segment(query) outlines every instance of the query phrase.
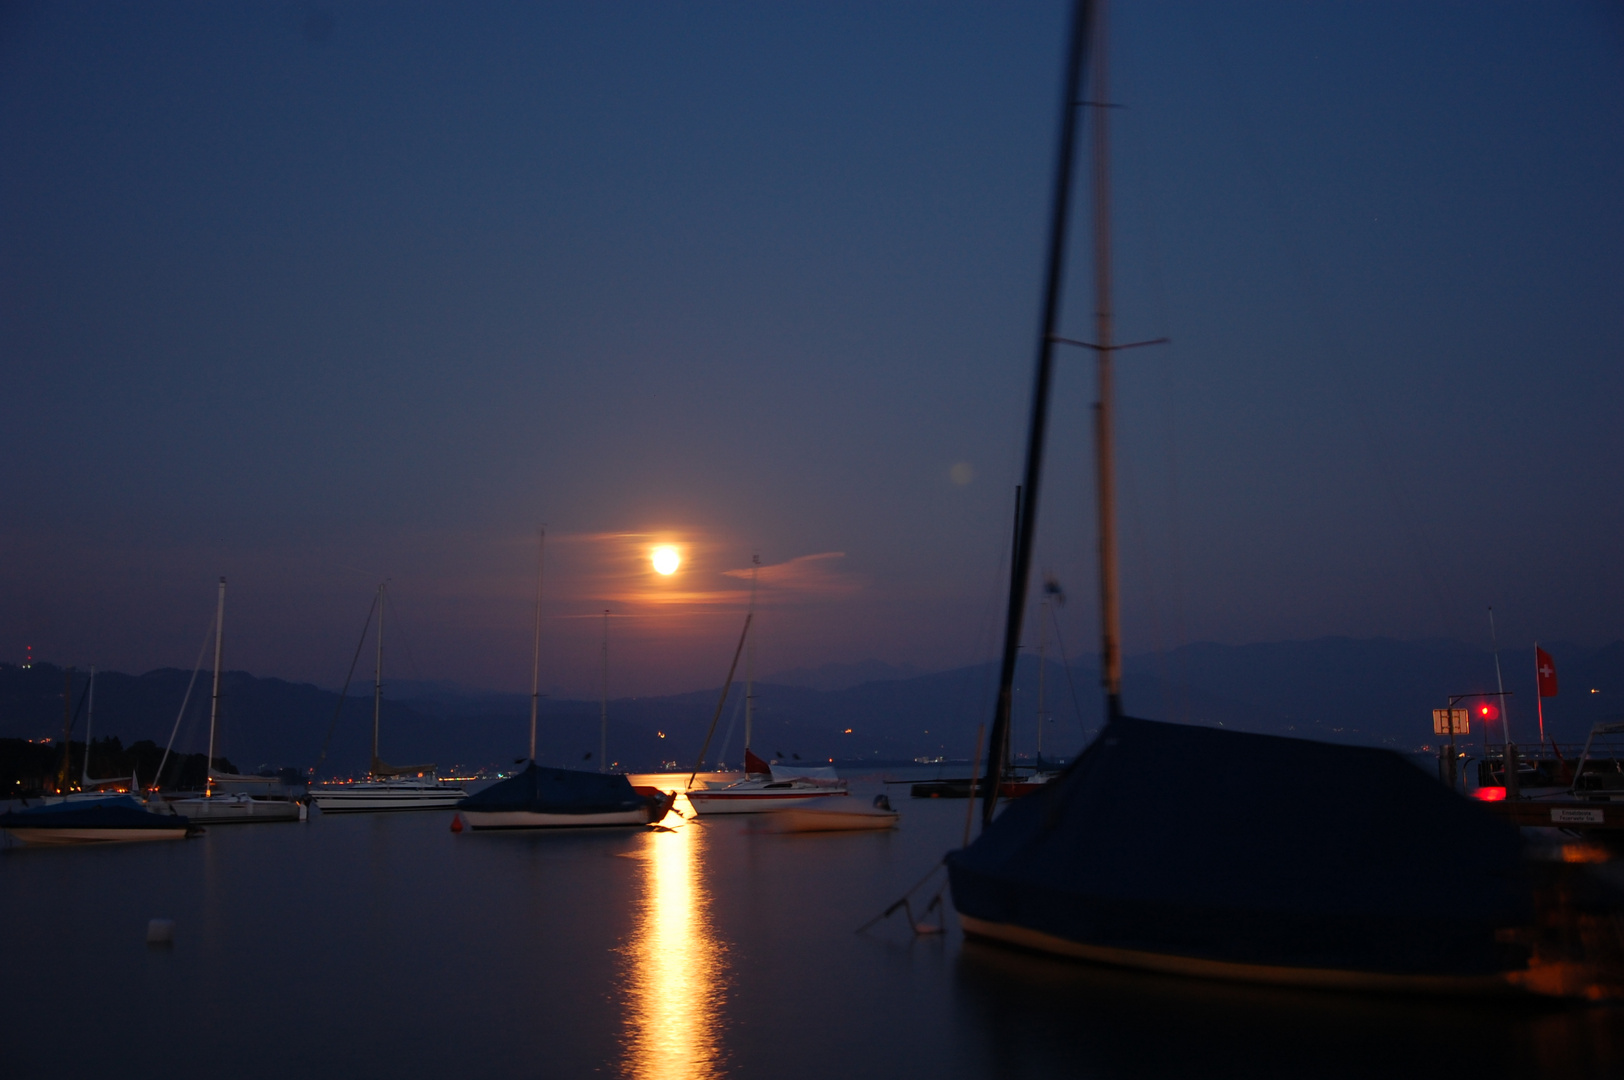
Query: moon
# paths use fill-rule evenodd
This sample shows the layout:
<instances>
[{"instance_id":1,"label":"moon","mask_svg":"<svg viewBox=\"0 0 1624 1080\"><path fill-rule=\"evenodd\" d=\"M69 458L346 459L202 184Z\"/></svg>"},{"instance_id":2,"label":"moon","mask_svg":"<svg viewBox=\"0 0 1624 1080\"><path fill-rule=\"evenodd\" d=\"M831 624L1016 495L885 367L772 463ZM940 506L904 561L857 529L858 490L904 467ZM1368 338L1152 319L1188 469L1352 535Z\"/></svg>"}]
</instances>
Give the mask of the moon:
<instances>
[{"instance_id":1,"label":"moon","mask_svg":"<svg viewBox=\"0 0 1624 1080\"><path fill-rule=\"evenodd\" d=\"M677 570L681 563L681 556L676 548L668 545L656 547L652 554L652 565L656 572L663 576L669 576Z\"/></svg>"}]
</instances>

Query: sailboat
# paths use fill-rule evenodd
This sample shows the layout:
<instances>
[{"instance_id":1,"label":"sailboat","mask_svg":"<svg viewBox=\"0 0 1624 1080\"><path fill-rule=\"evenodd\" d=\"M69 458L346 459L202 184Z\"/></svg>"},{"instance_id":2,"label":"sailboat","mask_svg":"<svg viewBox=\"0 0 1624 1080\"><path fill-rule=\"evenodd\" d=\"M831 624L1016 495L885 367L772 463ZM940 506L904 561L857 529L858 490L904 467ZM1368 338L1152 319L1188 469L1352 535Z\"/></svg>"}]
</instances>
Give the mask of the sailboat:
<instances>
[{"instance_id":1,"label":"sailboat","mask_svg":"<svg viewBox=\"0 0 1624 1080\"><path fill-rule=\"evenodd\" d=\"M155 805L167 804L168 809L196 821L212 824L302 821L308 812L302 804L290 798L269 794L282 783L278 778L247 775L217 771L215 754L220 701L220 688L226 579L221 576L218 587L214 642L214 662L205 789L202 796L148 800Z\"/></svg>"},{"instance_id":2,"label":"sailboat","mask_svg":"<svg viewBox=\"0 0 1624 1080\"><path fill-rule=\"evenodd\" d=\"M0 827L26 845L41 846L112 842L139 842L181 838L201 833L184 817L153 811L127 792L136 790L135 778L91 779L88 762L92 736L95 672L92 668L87 697L86 755L81 778L81 791L46 798L41 805L0 813ZM95 790L99 786L129 782L127 791ZM65 709L71 708L71 674L68 680ZM65 755L61 776L67 775L67 759ZM64 739L65 754L70 744Z\"/></svg>"},{"instance_id":3,"label":"sailboat","mask_svg":"<svg viewBox=\"0 0 1624 1080\"><path fill-rule=\"evenodd\" d=\"M381 716L384 611L386 600L386 583L380 583L375 601L378 620L376 640L372 735L370 769L366 780L348 783L327 783L311 789L311 798L324 813L367 812L448 809L453 807L468 794L460 785L441 781L435 774L435 765L396 766L385 763L379 756Z\"/></svg>"},{"instance_id":4,"label":"sailboat","mask_svg":"<svg viewBox=\"0 0 1624 1080\"><path fill-rule=\"evenodd\" d=\"M1624 995L1616 921L1618 892L1576 861L1527 859L1518 833L1390 751L1134 719L1122 706L1112 463L1111 361L1112 331L1104 0L1077 0L1068 52L1042 323L1025 469L1026 499L1012 568L999 692L988 756L980 837L945 858L953 900L967 936L1098 963L1204 978L1365 991L1431 993L1521 993L1593 999ZM994 815L1009 729L1013 675L1029 580L1053 356L1060 337L1059 316L1077 112L1093 106L1095 295L1098 392L1095 432L1102 626L1100 653L1108 723L1060 777ZM1085 96L1082 81L1092 51L1093 87Z\"/></svg>"},{"instance_id":5,"label":"sailboat","mask_svg":"<svg viewBox=\"0 0 1624 1080\"><path fill-rule=\"evenodd\" d=\"M633 787L626 775L542 767L536 762L542 589L546 530L542 530L538 545L538 572L535 617L528 762L524 770L456 803L462 819L475 831L514 830L654 825L671 811L676 795L649 787ZM600 759L607 728L601 730ZM607 761L600 761L600 769L607 767Z\"/></svg>"},{"instance_id":6,"label":"sailboat","mask_svg":"<svg viewBox=\"0 0 1624 1080\"><path fill-rule=\"evenodd\" d=\"M762 759L752 749L754 700L752 651L748 659L745 707L745 777L741 780L707 782L704 788L693 788L691 774L687 796L696 814L703 815L754 813L812 805L833 796L848 795L847 785L832 766L790 766ZM759 559L757 555L753 560L750 602L743 630L707 737L693 772L697 774L728 695L741 650L746 648L754 615Z\"/></svg>"}]
</instances>

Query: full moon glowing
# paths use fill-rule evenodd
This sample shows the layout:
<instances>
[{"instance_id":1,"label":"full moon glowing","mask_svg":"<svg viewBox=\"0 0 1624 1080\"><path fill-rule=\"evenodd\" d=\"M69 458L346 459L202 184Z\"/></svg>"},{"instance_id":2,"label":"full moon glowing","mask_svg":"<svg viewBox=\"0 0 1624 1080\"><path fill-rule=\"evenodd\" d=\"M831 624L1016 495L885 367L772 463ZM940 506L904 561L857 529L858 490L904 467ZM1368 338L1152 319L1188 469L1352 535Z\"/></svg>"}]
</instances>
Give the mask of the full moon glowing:
<instances>
[{"instance_id":1,"label":"full moon glowing","mask_svg":"<svg viewBox=\"0 0 1624 1080\"><path fill-rule=\"evenodd\" d=\"M668 576L674 573L680 565L682 559L676 548L669 546L661 546L654 549L652 556L653 567L657 573Z\"/></svg>"}]
</instances>

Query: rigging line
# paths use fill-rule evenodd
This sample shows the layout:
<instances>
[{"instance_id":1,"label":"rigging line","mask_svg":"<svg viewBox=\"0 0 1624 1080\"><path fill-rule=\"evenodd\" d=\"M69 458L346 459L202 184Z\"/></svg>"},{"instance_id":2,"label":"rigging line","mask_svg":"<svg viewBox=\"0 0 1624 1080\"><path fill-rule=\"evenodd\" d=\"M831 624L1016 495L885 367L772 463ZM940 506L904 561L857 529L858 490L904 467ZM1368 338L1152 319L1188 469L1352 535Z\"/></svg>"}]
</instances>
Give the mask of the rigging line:
<instances>
[{"instance_id":1,"label":"rigging line","mask_svg":"<svg viewBox=\"0 0 1624 1080\"><path fill-rule=\"evenodd\" d=\"M1150 549L1145 529L1145 517L1143 505L1140 501L1133 455L1125 454L1119 456L1118 476L1127 512L1125 516L1130 531L1141 555L1141 566L1145 555ZM1171 682L1168 671L1167 638L1162 618L1161 603L1156 586L1154 573L1145 573L1142 583L1150 614L1154 639L1163 677L1162 698L1163 716L1170 715L1168 696Z\"/></svg>"},{"instance_id":2,"label":"rigging line","mask_svg":"<svg viewBox=\"0 0 1624 1080\"><path fill-rule=\"evenodd\" d=\"M1067 682L1084 745L1086 745L1088 732L1082 712L1071 668L1064 643L1057 614L1051 605L1050 615L1061 657L1062 666L1066 676Z\"/></svg>"},{"instance_id":3,"label":"rigging line","mask_svg":"<svg viewBox=\"0 0 1624 1080\"><path fill-rule=\"evenodd\" d=\"M1176 340L1168 340L1168 349L1162 352L1162 400L1168 493L1167 536L1169 544L1172 638L1169 658L1177 711L1167 717L1190 722L1189 688L1184 669L1183 647L1187 642L1187 604L1180 476ZM1162 221L1155 192L1149 180L1139 118L1151 115L1154 110L1126 111L1117 129L1119 142L1126 152L1117 154L1118 162L1126 158L1135 173L1136 181L1123 194L1141 209L1144 228L1140 234L1148 249L1148 271L1152 324L1169 328L1178 337L1167 295Z\"/></svg>"},{"instance_id":4,"label":"rigging line","mask_svg":"<svg viewBox=\"0 0 1624 1080\"><path fill-rule=\"evenodd\" d=\"M725 771L724 766L728 746L730 743L737 724L738 719L745 705L745 698L736 698L735 707L730 717L729 725L725 732L723 741L718 748L717 771Z\"/></svg>"},{"instance_id":5,"label":"rigging line","mask_svg":"<svg viewBox=\"0 0 1624 1080\"><path fill-rule=\"evenodd\" d=\"M1384 448L1367 398L1352 378L1353 360L1342 335L1328 332L1334 322L1316 265L1289 227L1288 205L1271 158L1251 122L1239 86L1219 49L1206 49L1220 76L1230 84L1227 99L1241 106L1229 113L1236 121L1271 209L1278 239L1292 263L1295 277L1324 347L1340 361L1331 365L1354 412L1357 429L1377 479L1399 519L1400 530L1409 547L1418 575L1436 607L1445 634L1451 625L1450 611L1460 612L1454 592L1428 534L1422 531L1402 472L1395 468ZM1208 25L1204 37L1210 43L1221 39ZM1197 18L1205 19L1205 12L1197 5Z\"/></svg>"},{"instance_id":6,"label":"rigging line","mask_svg":"<svg viewBox=\"0 0 1624 1080\"><path fill-rule=\"evenodd\" d=\"M723 686L720 697L703 745L687 784L688 789L692 787L693 781L702 764L712 738L716 724L723 709L731 688L739 659L745 645L754 613L750 612L746 617L739 641Z\"/></svg>"},{"instance_id":7,"label":"rigging line","mask_svg":"<svg viewBox=\"0 0 1624 1080\"><path fill-rule=\"evenodd\" d=\"M205 633L195 665L163 755L152 782L153 789L159 789L163 769L170 755L172 747L184 716L198 676L207 653L208 644L213 633L213 622L212 617Z\"/></svg>"},{"instance_id":8,"label":"rigging line","mask_svg":"<svg viewBox=\"0 0 1624 1080\"><path fill-rule=\"evenodd\" d=\"M311 767L310 774L313 779L316 775L326 756L353 678L354 673L363 650L374 613L379 605L376 593L371 604L345 681L319 756L317 762Z\"/></svg>"},{"instance_id":9,"label":"rigging line","mask_svg":"<svg viewBox=\"0 0 1624 1080\"><path fill-rule=\"evenodd\" d=\"M394 618L393 632L398 641L400 646L405 652L409 668L415 680L422 683L423 679L421 670L415 662L415 655L410 645L405 622L400 615L395 601L389 597L386 590L385 595L385 602Z\"/></svg>"}]
</instances>

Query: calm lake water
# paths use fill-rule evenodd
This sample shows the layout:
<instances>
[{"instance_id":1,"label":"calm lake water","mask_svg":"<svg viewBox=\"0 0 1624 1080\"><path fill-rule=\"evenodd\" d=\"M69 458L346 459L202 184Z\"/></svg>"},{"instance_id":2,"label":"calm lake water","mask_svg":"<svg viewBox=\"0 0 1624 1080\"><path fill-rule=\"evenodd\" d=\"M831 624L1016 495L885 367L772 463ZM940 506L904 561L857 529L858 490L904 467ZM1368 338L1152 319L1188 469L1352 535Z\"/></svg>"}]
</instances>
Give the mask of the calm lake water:
<instances>
[{"instance_id":1,"label":"calm lake water","mask_svg":"<svg viewBox=\"0 0 1624 1080\"><path fill-rule=\"evenodd\" d=\"M1624 1010L1378 999L1200 983L1089 967L964 942L958 933L913 939L900 916L867 935L853 932L927 872L963 834L965 802L911 799L891 788L903 822L894 834L771 835L751 831L748 817L714 819L669 831L452 835L449 813L320 817L303 824L215 827L194 841L89 848L0 850L0 970L5 971L0 1074L7 1077L149 1076L302 1077L879 1077L1425 1076L1615 1077L1624 1073ZM173 947L147 947L145 925L153 916L176 919ZM863 802L882 787L873 779L853 784Z\"/></svg>"}]
</instances>

